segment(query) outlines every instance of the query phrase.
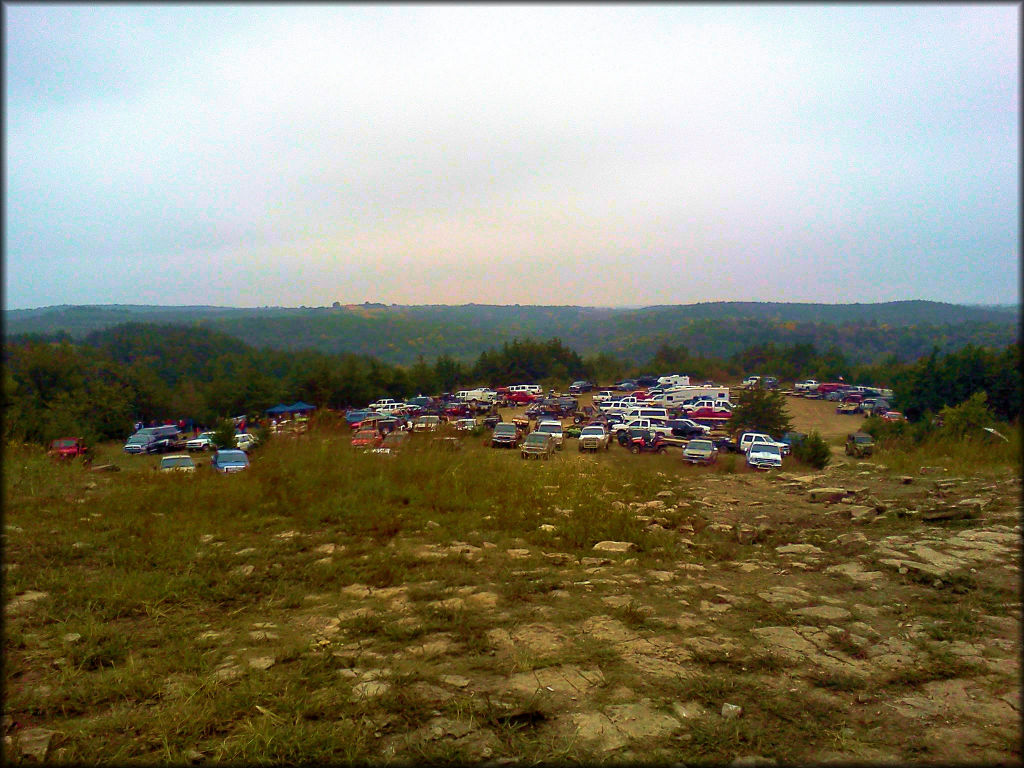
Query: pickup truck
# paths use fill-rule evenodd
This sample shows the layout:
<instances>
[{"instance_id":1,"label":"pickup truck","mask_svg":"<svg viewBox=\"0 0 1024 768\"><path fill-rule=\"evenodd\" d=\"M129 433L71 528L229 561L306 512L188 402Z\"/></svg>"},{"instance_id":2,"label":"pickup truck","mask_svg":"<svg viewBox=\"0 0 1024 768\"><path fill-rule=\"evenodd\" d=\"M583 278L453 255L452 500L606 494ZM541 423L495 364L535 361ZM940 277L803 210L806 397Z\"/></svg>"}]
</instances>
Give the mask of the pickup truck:
<instances>
[{"instance_id":1,"label":"pickup truck","mask_svg":"<svg viewBox=\"0 0 1024 768\"><path fill-rule=\"evenodd\" d=\"M776 441L769 435L765 433L745 432L740 437L738 443L741 452L747 453L754 444L767 444L777 446L782 455L788 454L790 450L790 446L788 444Z\"/></svg>"},{"instance_id":2,"label":"pickup truck","mask_svg":"<svg viewBox=\"0 0 1024 768\"><path fill-rule=\"evenodd\" d=\"M707 426L698 424L692 420L683 418L685 419L671 419L665 422L666 426L670 427L672 436L685 438L696 437L702 437L708 434L711 429Z\"/></svg>"},{"instance_id":3,"label":"pickup truck","mask_svg":"<svg viewBox=\"0 0 1024 768\"><path fill-rule=\"evenodd\" d=\"M557 450L563 449L564 445L564 440L563 427L561 421L552 420L548 421L541 421L535 431L549 434Z\"/></svg>"},{"instance_id":4,"label":"pickup truck","mask_svg":"<svg viewBox=\"0 0 1024 768\"><path fill-rule=\"evenodd\" d=\"M56 458L67 459L72 459L81 456L86 456L89 450L82 437L63 437L51 441L48 451L48 455Z\"/></svg>"},{"instance_id":5,"label":"pickup truck","mask_svg":"<svg viewBox=\"0 0 1024 768\"><path fill-rule=\"evenodd\" d=\"M664 437L673 437L673 428L663 421L655 419L644 418L640 418L625 422L613 425L611 428L612 435L617 438L621 432L627 431L630 429L642 429L651 431Z\"/></svg>"},{"instance_id":6,"label":"pickup truck","mask_svg":"<svg viewBox=\"0 0 1024 768\"><path fill-rule=\"evenodd\" d=\"M597 424L592 424L584 427L579 437L578 446L578 451L597 451L602 449L608 450L610 442L610 437L603 425Z\"/></svg>"},{"instance_id":7,"label":"pickup truck","mask_svg":"<svg viewBox=\"0 0 1024 768\"><path fill-rule=\"evenodd\" d=\"M808 379L794 384L794 390L799 391L805 391L816 390L819 384L818 380Z\"/></svg>"}]
</instances>

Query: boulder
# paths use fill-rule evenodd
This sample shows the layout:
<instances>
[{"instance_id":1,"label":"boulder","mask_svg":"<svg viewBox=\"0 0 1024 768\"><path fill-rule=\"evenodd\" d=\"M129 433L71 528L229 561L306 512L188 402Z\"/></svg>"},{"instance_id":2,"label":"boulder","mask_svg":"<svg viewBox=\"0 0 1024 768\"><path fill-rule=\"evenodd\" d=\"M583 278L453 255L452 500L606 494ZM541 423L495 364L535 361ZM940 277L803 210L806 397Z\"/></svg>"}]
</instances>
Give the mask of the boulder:
<instances>
[{"instance_id":1,"label":"boulder","mask_svg":"<svg viewBox=\"0 0 1024 768\"><path fill-rule=\"evenodd\" d=\"M844 488L834 487L821 487L808 490L808 497L810 501L815 503L822 502L836 502L843 498L847 493Z\"/></svg>"},{"instance_id":2,"label":"boulder","mask_svg":"<svg viewBox=\"0 0 1024 768\"><path fill-rule=\"evenodd\" d=\"M816 546L809 544L790 544L778 546L774 549L780 554L823 554L823 550Z\"/></svg>"},{"instance_id":3,"label":"boulder","mask_svg":"<svg viewBox=\"0 0 1024 768\"><path fill-rule=\"evenodd\" d=\"M849 508L851 522L855 524L864 524L872 522L876 518L877 514L875 507L859 505L854 505Z\"/></svg>"},{"instance_id":4,"label":"boulder","mask_svg":"<svg viewBox=\"0 0 1024 768\"><path fill-rule=\"evenodd\" d=\"M636 549L637 545L633 542L613 541L600 541L591 548L595 551L616 552L628 552Z\"/></svg>"}]
</instances>

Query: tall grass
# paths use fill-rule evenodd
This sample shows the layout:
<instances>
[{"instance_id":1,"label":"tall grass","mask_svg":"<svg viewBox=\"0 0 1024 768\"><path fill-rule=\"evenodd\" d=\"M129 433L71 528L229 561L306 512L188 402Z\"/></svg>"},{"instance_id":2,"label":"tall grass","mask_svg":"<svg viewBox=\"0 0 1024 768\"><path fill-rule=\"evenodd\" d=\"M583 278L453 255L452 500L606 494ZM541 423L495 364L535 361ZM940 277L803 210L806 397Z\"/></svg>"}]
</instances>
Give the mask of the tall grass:
<instances>
[{"instance_id":1,"label":"tall grass","mask_svg":"<svg viewBox=\"0 0 1024 768\"><path fill-rule=\"evenodd\" d=\"M877 459L897 472L917 472L921 466L944 466L955 471L983 475L1003 474L1008 470L1019 470L1021 463L1021 429L1019 424L1007 425L996 425L997 430L1006 437L1006 441L981 430L959 438L951 436L940 430L917 434L912 429L883 435L879 440L876 451Z\"/></svg>"}]
</instances>

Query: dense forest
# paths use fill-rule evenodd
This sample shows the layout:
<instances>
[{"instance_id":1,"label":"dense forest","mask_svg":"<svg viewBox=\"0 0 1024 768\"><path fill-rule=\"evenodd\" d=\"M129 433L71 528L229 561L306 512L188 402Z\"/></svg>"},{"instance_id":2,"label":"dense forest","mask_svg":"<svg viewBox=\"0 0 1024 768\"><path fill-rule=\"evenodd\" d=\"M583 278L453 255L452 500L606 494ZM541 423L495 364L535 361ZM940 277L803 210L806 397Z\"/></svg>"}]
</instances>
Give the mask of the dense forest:
<instances>
[{"instance_id":1,"label":"dense forest","mask_svg":"<svg viewBox=\"0 0 1024 768\"><path fill-rule=\"evenodd\" d=\"M936 349L945 354L967 346L1002 347L1019 340L1019 307L973 307L935 302L909 301L888 303L832 305L821 304L720 302L627 309L568 306L518 306L460 305L403 306L374 304L289 308L274 307L254 308L111 306L69 306L5 311L7 337L31 333L80 341L93 332L130 322L164 323L220 331L255 347L370 356L389 365L412 365L421 357L446 356L467 364L495 345L523 338L559 339L583 356L604 353L637 366L652 358L663 345L683 346L696 356L726 359L757 345L812 345L819 349L835 348L853 363L864 364L890 357L909 363Z\"/></svg>"},{"instance_id":2,"label":"dense forest","mask_svg":"<svg viewBox=\"0 0 1024 768\"><path fill-rule=\"evenodd\" d=\"M385 395L399 399L479 385L497 386L528 381L563 388L574 378L588 378L602 385L642 373L685 373L696 379L733 380L752 372L777 375L784 380L812 377L825 381L843 376L848 382L892 387L899 405L913 418L919 418L985 390L992 413L1002 420L1017 420L1021 403L1018 343L1001 347L968 345L944 355L937 345L919 359L904 363L894 353L860 364L835 345L820 349L813 342L753 344L728 356L709 356L679 343L662 343L639 363L606 350L583 355L559 339L515 339L487 347L471 363L440 353L428 360L422 353L408 365L393 365L369 355L252 346L231 335L207 327L135 322L92 331L77 340L62 334L21 334L7 338L4 347L4 438L40 442L64 435L80 435L91 441L126 438L134 422L185 418L210 426L224 416L259 415L276 403L300 400L335 409L363 405Z\"/></svg>"}]
</instances>

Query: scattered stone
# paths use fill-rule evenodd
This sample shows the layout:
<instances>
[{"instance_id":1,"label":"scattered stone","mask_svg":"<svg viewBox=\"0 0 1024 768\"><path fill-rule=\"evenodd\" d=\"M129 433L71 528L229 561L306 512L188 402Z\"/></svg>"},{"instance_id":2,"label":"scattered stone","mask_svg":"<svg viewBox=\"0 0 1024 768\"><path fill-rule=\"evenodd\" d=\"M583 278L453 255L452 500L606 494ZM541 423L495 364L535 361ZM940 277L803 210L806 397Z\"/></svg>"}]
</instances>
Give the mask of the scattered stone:
<instances>
[{"instance_id":1,"label":"scattered stone","mask_svg":"<svg viewBox=\"0 0 1024 768\"><path fill-rule=\"evenodd\" d=\"M835 540L835 542L843 545L847 545L862 543L866 542L867 540L866 536L862 533L858 532L851 532L853 533L840 534Z\"/></svg>"},{"instance_id":2,"label":"scattered stone","mask_svg":"<svg viewBox=\"0 0 1024 768\"><path fill-rule=\"evenodd\" d=\"M48 597L48 593L40 591L35 591L31 590L16 596L5 606L5 612L9 615L16 615L24 612L30 609L35 603Z\"/></svg>"},{"instance_id":3,"label":"scattered stone","mask_svg":"<svg viewBox=\"0 0 1024 768\"><path fill-rule=\"evenodd\" d=\"M530 557L530 551L527 549L517 548L506 550L506 554L513 559L525 559Z\"/></svg>"},{"instance_id":4,"label":"scattered stone","mask_svg":"<svg viewBox=\"0 0 1024 768\"><path fill-rule=\"evenodd\" d=\"M255 566L251 564L244 564L231 569L230 573L241 576L248 577L255 571Z\"/></svg>"},{"instance_id":5,"label":"scattered stone","mask_svg":"<svg viewBox=\"0 0 1024 768\"><path fill-rule=\"evenodd\" d=\"M849 511L852 524L864 524L872 522L876 518L878 513L874 507L859 505L855 505L850 507Z\"/></svg>"},{"instance_id":6,"label":"scattered stone","mask_svg":"<svg viewBox=\"0 0 1024 768\"><path fill-rule=\"evenodd\" d=\"M40 728L27 728L5 736L5 752L10 756L15 755L41 763L47 762L53 738L57 732L52 730Z\"/></svg>"},{"instance_id":7,"label":"scattered stone","mask_svg":"<svg viewBox=\"0 0 1024 768\"><path fill-rule=\"evenodd\" d=\"M779 554L792 554L815 555L823 554L823 550L816 546L809 544L801 544L793 544L777 546L775 549Z\"/></svg>"},{"instance_id":8,"label":"scattered stone","mask_svg":"<svg viewBox=\"0 0 1024 768\"><path fill-rule=\"evenodd\" d=\"M599 542L592 547L593 551L622 552L627 552L637 549L637 545L633 542L613 541L608 540Z\"/></svg>"},{"instance_id":9,"label":"scattered stone","mask_svg":"<svg viewBox=\"0 0 1024 768\"><path fill-rule=\"evenodd\" d=\"M907 475L903 475L898 478L898 480L901 484L908 485L914 483L914 477Z\"/></svg>"},{"instance_id":10,"label":"scattered stone","mask_svg":"<svg viewBox=\"0 0 1024 768\"><path fill-rule=\"evenodd\" d=\"M276 663L276 659L271 656L263 656L249 659L248 664L250 668L264 670L268 669Z\"/></svg>"},{"instance_id":11,"label":"scattered stone","mask_svg":"<svg viewBox=\"0 0 1024 768\"><path fill-rule=\"evenodd\" d=\"M556 526L549 524L543 524L538 527L538 530L548 533L555 533L557 530Z\"/></svg>"},{"instance_id":12,"label":"scattered stone","mask_svg":"<svg viewBox=\"0 0 1024 768\"><path fill-rule=\"evenodd\" d=\"M721 711L721 716L726 719L734 719L740 717L743 712L743 707L729 703L723 703Z\"/></svg>"},{"instance_id":13,"label":"scattered stone","mask_svg":"<svg viewBox=\"0 0 1024 768\"><path fill-rule=\"evenodd\" d=\"M688 721L697 719L707 715L707 711L698 701L689 701L685 702L673 702L672 707L673 713L682 721Z\"/></svg>"},{"instance_id":14,"label":"scattered stone","mask_svg":"<svg viewBox=\"0 0 1024 768\"><path fill-rule=\"evenodd\" d=\"M751 755L749 756L741 756L734 759L730 765L736 768L755 768L758 766L774 766L778 764L775 759L757 755Z\"/></svg>"},{"instance_id":15,"label":"scattered stone","mask_svg":"<svg viewBox=\"0 0 1024 768\"><path fill-rule=\"evenodd\" d=\"M390 685L384 681L374 679L361 682L352 687L352 692L355 697L362 698L374 698L382 695L390 689Z\"/></svg>"},{"instance_id":16,"label":"scattered stone","mask_svg":"<svg viewBox=\"0 0 1024 768\"><path fill-rule=\"evenodd\" d=\"M838 606L826 605L820 605L791 610L790 612L805 618L827 621L831 621L847 619L851 617L851 612Z\"/></svg>"},{"instance_id":17,"label":"scattered stone","mask_svg":"<svg viewBox=\"0 0 1024 768\"><path fill-rule=\"evenodd\" d=\"M758 532L755 528L745 525L741 525L736 528L737 541L741 544L752 544L757 540Z\"/></svg>"},{"instance_id":18,"label":"scattered stone","mask_svg":"<svg viewBox=\"0 0 1024 768\"><path fill-rule=\"evenodd\" d=\"M836 502L843 498L847 493L845 489L836 487L822 487L808 490L808 497L811 502Z\"/></svg>"},{"instance_id":19,"label":"scattered stone","mask_svg":"<svg viewBox=\"0 0 1024 768\"><path fill-rule=\"evenodd\" d=\"M450 686L458 688L466 688L471 682L469 678L459 675L453 675L447 674L445 675L441 675L440 680L443 683Z\"/></svg>"},{"instance_id":20,"label":"scattered stone","mask_svg":"<svg viewBox=\"0 0 1024 768\"><path fill-rule=\"evenodd\" d=\"M604 566L612 563L611 559L605 558L583 557L580 562L584 567L589 568Z\"/></svg>"}]
</instances>

